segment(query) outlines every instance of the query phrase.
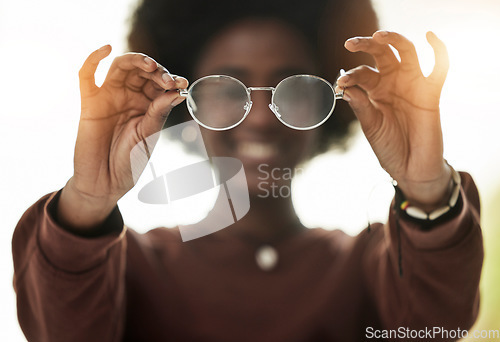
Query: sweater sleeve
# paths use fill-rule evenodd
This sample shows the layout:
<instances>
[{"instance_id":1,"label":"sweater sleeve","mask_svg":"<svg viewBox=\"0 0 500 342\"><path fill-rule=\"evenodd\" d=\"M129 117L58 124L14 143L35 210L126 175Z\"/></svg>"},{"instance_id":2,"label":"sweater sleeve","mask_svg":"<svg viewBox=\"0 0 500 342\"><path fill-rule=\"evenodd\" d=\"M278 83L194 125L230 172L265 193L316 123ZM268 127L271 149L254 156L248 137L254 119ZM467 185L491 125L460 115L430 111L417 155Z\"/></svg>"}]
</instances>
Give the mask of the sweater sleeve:
<instances>
[{"instance_id":1,"label":"sweater sleeve","mask_svg":"<svg viewBox=\"0 0 500 342\"><path fill-rule=\"evenodd\" d=\"M54 211L60 192L43 197L27 210L20 220L13 235L12 245L14 264L14 287L17 294L18 317L22 330L29 341L72 342L85 341L120 341L125 313L125 277L126 247L125 230L121 216L116 207L103 225L107 233L102 236L90 238L76 236L63 229L54 219Z\"/></svg>"},{"instance_id":2,"label":"sweater sleeve","mask_svg":"<svg viewBox=\"0 0 500 342\"><path fill-rule=\"evenodd\" d=\"M478 315L479 305L479 284L484 253L479 218L480 210L477 189L470 175L461 172L462 184L458 211L446 221L441 222L429 229L428 224L423 230L422 222L404 217L393 207L390 212L388 224L376 227L373 232L364 232L364 236L373 235L369 240L363 259L364 274L367 278L367 290L376 308L383 329L397 330L401 328L419 331L437 329L445 330L470 329ZM431 337L441 340L448 340L446 333L437 333ZM428 340L430 335L426 335L423 340Z\"/></svg>"}]
</instances>

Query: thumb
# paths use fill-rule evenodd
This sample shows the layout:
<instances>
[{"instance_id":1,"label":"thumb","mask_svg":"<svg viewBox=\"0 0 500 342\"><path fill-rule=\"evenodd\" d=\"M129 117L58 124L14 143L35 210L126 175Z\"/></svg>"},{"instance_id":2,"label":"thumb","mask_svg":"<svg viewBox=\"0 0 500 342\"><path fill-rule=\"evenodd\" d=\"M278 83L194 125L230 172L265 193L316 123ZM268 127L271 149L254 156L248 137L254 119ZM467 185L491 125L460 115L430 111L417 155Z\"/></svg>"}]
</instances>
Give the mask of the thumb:
<instances>
[{"instance_id":1,"label":"thumb","mask_svg":"<svg viewBox=\"0 0 500 342\"><path fill-rule=\"evenodd\" d=\"M159 134L171 110L178 104L184 100L184 97L179 95L178 91L169 91L161 95L151 102L145 114L139 124L137 130L137 135L139 140L131 150L130 155L131 168L134 184L136 184L145 167L150 159L159 137Z\"/></svg>"},{"instance_id":2,"label":"thumb","mask_svg":"<svg viewBox=\"0 0 500 342\"><path fill-rule=\"evenodd\" d=\"M361 89L357 87L349 87L345 89L345 90L343 99L348 102L350 106L354 112L360 123L362 128L365 133L370 132L375 127L377 122L379 118L379 113L378 112L370 100L366 92Z\"/></svg>"},{"instance_id":3,"label":"thumb","mask_svg":"<svg viewBox=\"0 0 500 342\"><path fill-rule=\"evenodd\" d=\"M145 138L158 132L162 129L165 122L172 109L177 105L184 101L185 97L180 95L175 89L164 93L153 100L150 104L141 122L140 131L141 136Z\"/></svg>"}]
</instances>

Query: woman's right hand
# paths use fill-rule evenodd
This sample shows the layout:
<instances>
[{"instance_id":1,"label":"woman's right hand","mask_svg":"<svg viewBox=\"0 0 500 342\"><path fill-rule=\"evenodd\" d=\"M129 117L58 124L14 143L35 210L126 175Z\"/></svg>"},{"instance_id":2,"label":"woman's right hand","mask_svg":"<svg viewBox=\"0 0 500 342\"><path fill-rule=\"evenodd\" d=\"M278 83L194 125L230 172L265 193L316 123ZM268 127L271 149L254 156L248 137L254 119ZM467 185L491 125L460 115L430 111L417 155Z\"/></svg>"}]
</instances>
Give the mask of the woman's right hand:
<instances>
[{"instance_id":1,"label":"woman's right hand","mask_svg":"<svg viewBox=\"0 0 500 342\"><path fill-rule=\"evenodd\" d=\"M103 222L116 205L117 200L133 187L130 159L130 152L136 144L144 142L147 137L161 130L166 119L172 108L183 101L184 97L180 96L176 89L187 88L189 82L184 78L170 75L167 70L149 57L138 53L129 53L115 58L101 87L95 85L94 75L100 61L111 53L111 47L107 45L89 55L80 71L81 114L74 158L74 174L62 191L57 210L57 218L62 225L72 230L82 232L90 230Z\"/></svg>"}]
</instances>

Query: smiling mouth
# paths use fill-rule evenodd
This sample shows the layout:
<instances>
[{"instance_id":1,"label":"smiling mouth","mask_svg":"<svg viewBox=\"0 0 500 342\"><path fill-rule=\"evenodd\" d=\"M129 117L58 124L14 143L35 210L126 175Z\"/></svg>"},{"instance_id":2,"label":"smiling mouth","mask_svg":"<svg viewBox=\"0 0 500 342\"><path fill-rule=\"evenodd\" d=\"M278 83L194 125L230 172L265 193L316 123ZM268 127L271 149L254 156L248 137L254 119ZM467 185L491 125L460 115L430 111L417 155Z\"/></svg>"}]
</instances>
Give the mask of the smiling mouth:
<instances>
[{"instance_id":1,"label":"smiling mouth","mask_svg":"<svg viewBox=\"0 0 500 342\"><path fill-rule=\"evenodd\" d=\"M270 143L254 142L242 142L238 144L236 150L238 155L244 158L257 159L268 159L276 157L278 154L278 147L274 144Z\"/></svg>"}]
</instances>

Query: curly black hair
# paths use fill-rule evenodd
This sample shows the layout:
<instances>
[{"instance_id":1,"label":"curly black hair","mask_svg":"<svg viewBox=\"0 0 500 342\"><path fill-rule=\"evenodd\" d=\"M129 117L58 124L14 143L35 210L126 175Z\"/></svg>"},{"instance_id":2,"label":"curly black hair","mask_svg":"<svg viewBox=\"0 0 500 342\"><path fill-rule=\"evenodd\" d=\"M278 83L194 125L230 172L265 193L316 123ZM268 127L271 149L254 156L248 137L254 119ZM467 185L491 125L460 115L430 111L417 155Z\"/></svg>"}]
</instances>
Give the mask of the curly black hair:
<instances>
[{"instance_id":1,"label":"curly black hair","mask_svg":"<svg viewBox=\"0 0 500 342\"><path fill-rule=\"evenodd\" d=\"M142 0L133 14L131 28L128 38L129 51L146 53L175 74L181 75L192 81L194 68L205 46L210 39L225 28L238 21L249 18L275 18L300 31L306 38L319 62L319 74L333 84L341 68L348 69L364 64L373 65L372 57L362 53L350 53L343 47L345 40L351 37L371 35L378 27L377 17L369 0L248 0L244 1L228 0L213 1L201 0ZM321 133L315 154L323 152L333 145L344 147L350 124L355 118L347 103L339 101L331 118L321 126ZM166 125L173 125L186 120L187 116L185 106L178 106L170 115Z\"/></svg>"}]
</instances>

